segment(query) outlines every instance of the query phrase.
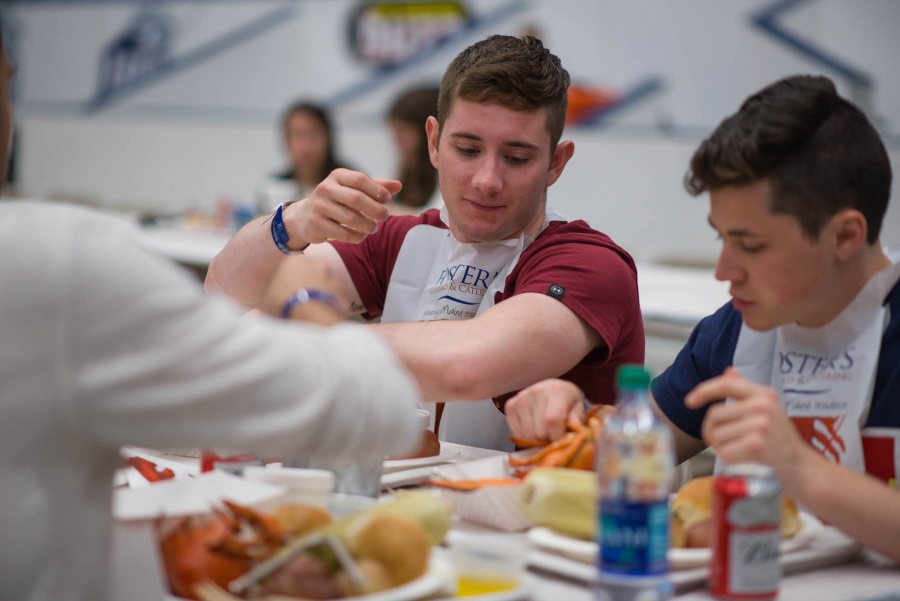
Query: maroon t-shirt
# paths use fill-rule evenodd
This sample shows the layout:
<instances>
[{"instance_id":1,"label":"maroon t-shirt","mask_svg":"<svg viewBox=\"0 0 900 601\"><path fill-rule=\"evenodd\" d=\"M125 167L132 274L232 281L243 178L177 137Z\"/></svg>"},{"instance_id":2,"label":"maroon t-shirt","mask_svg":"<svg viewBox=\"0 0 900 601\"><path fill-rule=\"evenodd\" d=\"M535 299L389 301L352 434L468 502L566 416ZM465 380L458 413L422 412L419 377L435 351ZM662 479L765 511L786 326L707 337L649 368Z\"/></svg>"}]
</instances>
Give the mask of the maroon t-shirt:
<instances>
[{"instance_id":1,"label":"maroon t-shirt","mask_svg":"<svg viewBox=\"0 0 900 601\"><path fill-rule=\"evenodd\" d=\"M495 295L495 304L521 293L549 294L564 304L597 332L605 344L605 348L594 349L569 371L559 377L573 382L581 388L592 403L613 404L615 397L615 370L623 363L644 363L644 334L638 295L636 268L630 256L606 235L590 228L586 222L580 220L570 222L554 221L525 249L506 281L503 292ZM416 226L447 229L436 208L417 216L395 216L380 224L379 230L359 244L332 242L341 257L365 306L368 319L382 315L391 274L407 233ZM502 406L517 390L494 399Z\"/></svg>"}]
</instances>

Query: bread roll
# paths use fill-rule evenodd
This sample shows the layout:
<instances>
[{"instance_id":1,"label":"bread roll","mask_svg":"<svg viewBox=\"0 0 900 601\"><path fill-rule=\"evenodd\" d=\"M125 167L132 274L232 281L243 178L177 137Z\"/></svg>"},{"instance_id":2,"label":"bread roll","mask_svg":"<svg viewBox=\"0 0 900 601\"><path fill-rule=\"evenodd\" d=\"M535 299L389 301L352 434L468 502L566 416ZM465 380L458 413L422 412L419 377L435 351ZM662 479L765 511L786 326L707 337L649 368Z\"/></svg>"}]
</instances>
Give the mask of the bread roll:
<instances>
[{"instance_id":1,"label":"bread roll","mask_svg":"<svg viewBox=\"0 0 900 601\"><path fill-rule=\"evenodd\" d=\"M781 516L782 520L781 524L782 536L783 539L791 538L799 532L801 525L798 508L793 498L782 495L782 511Z\"/></svg>"},{"instance_id":2,"label":"bread roll","mask_svg":"<svg viewBox=\"0 0 900 601\"><path fill-rule=\"evenodd\" d=\"M424 574L427 569L430 550L429 536L420 524L408 518L392 513L382 512L380 513L368 513L361 518L350 523L342 538L349 552L358 560L369 558L375 560L384 566L391 580L393 586L404 584Z\"/></svg>"},{"instance_id":3,"label":"bread roll","mask_svg":"<svg viewBox=\"0 0 900 601\"><path fill-rule=\"evenodd\" d=\"M670 504L671 532L671 548L685 548L706 547L710 546L710 529L713 477L702 477L691 480L680 489Z\"/></svg>"},{"instance_id":4,"label":"bread roll","mask_svg":"<svg viewBox=\"0 0 900 601\"><path fill-rule=\"evenodd\" d=\"M301 536L309 533L331 522L332 518L329 512L321 507L298 503L290 503L279 506L269 513L278 523L285 534L291 537Z\"/></svg>"},{"instance_id":5,"label":"bread roll","mask_svg":"<svg viewBox=\"0 0 900 601\"><path fill-rule=\"evenodd\" d=\"M671 548L696 548L709 547L711 542L711 520L714 476L705 476L690 481L680 489L670 504ZM797 506L792 498L782 495L781 527L783 539L791 538L799 531L800 523Z\"/></svg>"}]
</instances>

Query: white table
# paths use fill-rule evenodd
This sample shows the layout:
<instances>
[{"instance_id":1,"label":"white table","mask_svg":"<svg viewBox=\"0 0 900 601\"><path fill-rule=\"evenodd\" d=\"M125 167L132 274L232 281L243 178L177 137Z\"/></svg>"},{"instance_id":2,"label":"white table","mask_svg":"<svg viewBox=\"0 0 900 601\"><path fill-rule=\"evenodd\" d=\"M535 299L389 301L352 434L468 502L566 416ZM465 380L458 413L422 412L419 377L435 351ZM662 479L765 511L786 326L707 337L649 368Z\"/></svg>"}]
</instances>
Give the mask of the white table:
<instances>
[{"instance_id":1,"label":"white table","mask_svg":"<svg viewBox=\"0 0 900 601\"><path fill-rule=\"evenodd\" d=\"M896 599L900 598L900 572L896 569L882 569L855 562L849 564L783 577L778 601L860 601ZM537 586L531 598L538 600L593 601L594 597L591 588L550 575L540 574ZM675 595L677 601L708 601L717 599L702 589Z\"/></svg>"},{"instance_id":2,"label":"white table","mask_svg":"<svg viewBox=\"0 0 900 601\"><path fill-rule=\"evenodd\" d=\"M829 559L823 555L810 552L794 563L793 572L782 577L779 601L858 601L889 597L900 601L900 566L880 567L861 557L855 556L848 559L847 552L842 552L844 558L840 564L828 563ZM590 584L579 578L572 578L533 567L528 571L536 577L536 586L531 596L532 600L594 601L594 594ZM687 601L715 600L707 591L705 581L676 586L676 599ZM843 537L831 531L823 531L815 544L836 548L847 549ZM453 445L463 450L464 454L457 461L494 456L502 453L496 451ZM526 534L492 531L495 536L505 538L522 545L529 545ZM462 521L453 528L476 532L490 531L485 527ZM811 566L827 563L818 569Z\"/></svg>"},{"instance_id":3,"label":"white table","mask_svg":"<svg viewBox=\"0 0 900 601\"><path fill-rule=\"evenodd\" d=\"M713 313L730 299L729 284L715 279L713 269L703 268L675 267L647 263L637 265L641 310L647 335L673 337L685 340L695 325L704 317Z\"/></svg>"},{"instance_id":4,"label":"white table","mask_svg":"<svg viewBox=\"0 0 900 601\"><path fill-rule=\"evenodd\" d=\"M192 226L179 223L140 226L138 241L144 247L158 253L184 265L205 268L230 240L233 234L231 230L218 228L198 226Z\"/></svg>"},{"instance_id":5,"label":"white table","mask_svg":"<svg viewBox=\"0 0 900 601\"><path fill-rule=\"evenodd\" d=\"M787 575L782 578L779 601L865 601L877 599L900 599L900 567L879 567L859 556L840 564ZM152 530L149 523L126 523L118 522L113 533L112 601L159 601L167 597L160 580ZM535 587L529 599L536 600L594 601L592 587L581 579L563 577L558 574L532 568L528 572L534 577ZM464 521L458 521L453 529L472 532L489 532L494 536L525 545L529 544L525 533L496 531ZM681 601L705 601L714 599L705 589L703 582L681 588L675 598ZM462 452L453 461L458 462L495 456L502 453L495 451L442 443ZM826 536L822 540L823 545L835 540Z\"/></svg>"}]
</instances>

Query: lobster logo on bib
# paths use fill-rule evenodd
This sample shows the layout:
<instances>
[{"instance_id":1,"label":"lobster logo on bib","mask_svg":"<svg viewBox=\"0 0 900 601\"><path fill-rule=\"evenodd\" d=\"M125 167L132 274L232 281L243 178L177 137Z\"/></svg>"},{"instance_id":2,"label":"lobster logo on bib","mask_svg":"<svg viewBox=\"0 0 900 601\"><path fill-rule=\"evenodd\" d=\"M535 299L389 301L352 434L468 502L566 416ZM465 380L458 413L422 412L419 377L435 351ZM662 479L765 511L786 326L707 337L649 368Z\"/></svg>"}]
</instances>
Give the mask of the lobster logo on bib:
<instances>
[{"instance_id":1,"label":"lobster logo on bib","mask_svg":"<svg viewBox=\"0 0 900 601\"><path fill-rule=\"evenodd\" d=\"M863 396L868 381L860 371L855 350L852 346L833 354L822 355L783 346L777 354L781 392L786 411L803 439L831 462L846 465L862 461L859 447L859 427L855 420L858 415L858 408L848 400Z\"/></svg>"},{"instance_id":2,"label":"lobster logo on bib","mask_svg":"<svg viewBox=\"0 0 900 601\"><path fill-rule=\"evenodd\" d=\"M834 462L841 463L841 457L847 452L847 446L840 432L845 415L828 417L791 417L792 421L803 439L820 453Z\"/></svg>"}]
</instances>

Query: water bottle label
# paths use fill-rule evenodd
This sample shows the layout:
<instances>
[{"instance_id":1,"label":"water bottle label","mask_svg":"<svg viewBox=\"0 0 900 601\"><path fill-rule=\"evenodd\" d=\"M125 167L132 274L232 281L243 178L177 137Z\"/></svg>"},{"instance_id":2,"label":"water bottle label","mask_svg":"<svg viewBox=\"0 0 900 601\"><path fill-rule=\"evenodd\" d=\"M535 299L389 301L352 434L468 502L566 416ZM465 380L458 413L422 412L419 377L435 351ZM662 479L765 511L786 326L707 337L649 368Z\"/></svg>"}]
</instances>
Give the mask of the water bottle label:
<instances>
[{"instance_id":1,"label":"water bottle label","mask_svg":"<svg viewBox=\"0 0 900 601\"><path fill-rule=\"evenodd\" d=\"M614 574L632 576L648 576L665 574L668 570L667 556L668 544L668 506L665 500L652 503L630 502L624 499L615 499L603 498L600 503L599 520L600 545L599 562L600 571Z\"/></svg>"}]
</instances>

